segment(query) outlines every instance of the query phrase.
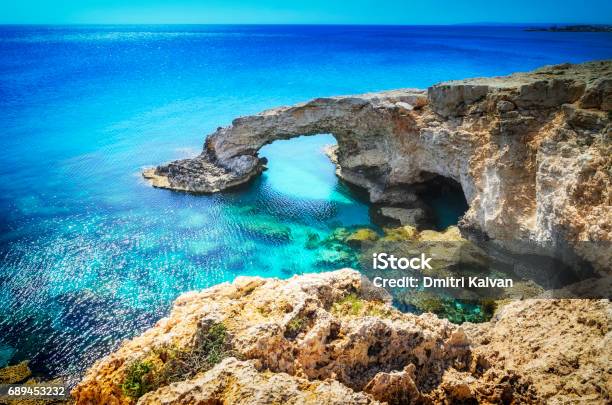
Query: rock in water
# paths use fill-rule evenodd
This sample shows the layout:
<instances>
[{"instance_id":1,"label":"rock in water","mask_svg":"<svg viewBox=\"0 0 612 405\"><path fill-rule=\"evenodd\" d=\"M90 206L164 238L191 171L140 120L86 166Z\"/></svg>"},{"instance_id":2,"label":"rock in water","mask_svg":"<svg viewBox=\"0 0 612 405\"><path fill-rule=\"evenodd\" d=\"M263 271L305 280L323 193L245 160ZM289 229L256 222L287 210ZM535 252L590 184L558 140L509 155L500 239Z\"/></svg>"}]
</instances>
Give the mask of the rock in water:
<instances>
[{"instance_id":1,"label":"rock in water","mask_svg":"<svg viewBox=\"0 0 612 405\"><path fill-rule=\"evenodd\" d=\"M15 365L0 368L0 384L15 384L23 381L30 377L32 373L28 365L28 361L23 361Z\"/></svg>"},{"instance_id":2,"label":"rock in water","mask_svg":"<svg viewBox=\"0 0 612 405\"><path fill-rule=\"evenodd\" d=\"M360 247L364 243L376 241L379 237L377 233L373 230L368 228L361 228L353 232L346 238L346 242L349 246Z\"/></svg>"}]
</instances>

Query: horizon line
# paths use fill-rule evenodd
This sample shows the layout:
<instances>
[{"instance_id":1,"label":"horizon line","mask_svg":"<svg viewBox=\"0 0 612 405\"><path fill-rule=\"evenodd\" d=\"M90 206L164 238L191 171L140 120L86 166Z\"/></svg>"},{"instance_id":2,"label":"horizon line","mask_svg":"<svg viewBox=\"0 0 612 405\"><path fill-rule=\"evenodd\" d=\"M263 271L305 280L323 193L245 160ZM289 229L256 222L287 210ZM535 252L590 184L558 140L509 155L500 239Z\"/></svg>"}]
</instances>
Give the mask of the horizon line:
<instances>
[{"instance_id":1,"label":"horizon line","mask_svg":"<svg viewBox=\"0 0 612 405\"><path fill-rule=\"evenodd\" d=\"M21 22L17 23L7 22L0 22L0 26L88 26L111 25L155 25L200 26L225 26L229 25L236 26L238 25L243 26L388 26L392 27L413 26L521 26L530 25L537 26L541 25L548 26L578 26L582 25L597 26L610 26L612 23L596 23L582 22L578 23L552 22L475 22L453 23L229 23L208 23L204 22L200 23L182 23L178 22L166 23L161 22L153 23L149 23L139 22L135 23L125 22L107 22L85 23L65 22L67 23L33 23Z\"/></svg>"}]
</instances>

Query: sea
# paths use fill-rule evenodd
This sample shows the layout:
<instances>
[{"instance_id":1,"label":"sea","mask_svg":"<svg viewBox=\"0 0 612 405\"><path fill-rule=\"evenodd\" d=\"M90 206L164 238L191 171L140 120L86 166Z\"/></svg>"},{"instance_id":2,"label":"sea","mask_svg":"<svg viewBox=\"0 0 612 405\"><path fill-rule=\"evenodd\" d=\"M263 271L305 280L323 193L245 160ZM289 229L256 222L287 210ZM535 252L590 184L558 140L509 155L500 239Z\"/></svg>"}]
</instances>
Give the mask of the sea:
<instances>
[{"instance_id":1,"label":"sea","mask_svg":"<svg viewBox=\"0 0 612 405\"><path fill-rule=\"evenodd\" d=\"M184 291L201 289L242 276L282 277L329 270L346 265L347 256L331 250L323 241L338 234L338 229L377 228L370 219L370 206L360 193L338 180L323 148L336 142L329 133L274 142L260 151L269 161L267 172L245 187L213 195L194 195L152 188L139 175L144 168L200 153L205 136L237 117L322 96L344 95L400 88L424 88L440 81L470 77L503 75L551 64L612 58L612 33L527 32L520 26L361 26L152 25L0 26L0 367L26 360L37 375L75 380L96 360L117 348L121 341L139 334L169 312L173 300ZM442 228L456 223L461 213L453 199L432 201Z\"/></svg>"}]
</instances>

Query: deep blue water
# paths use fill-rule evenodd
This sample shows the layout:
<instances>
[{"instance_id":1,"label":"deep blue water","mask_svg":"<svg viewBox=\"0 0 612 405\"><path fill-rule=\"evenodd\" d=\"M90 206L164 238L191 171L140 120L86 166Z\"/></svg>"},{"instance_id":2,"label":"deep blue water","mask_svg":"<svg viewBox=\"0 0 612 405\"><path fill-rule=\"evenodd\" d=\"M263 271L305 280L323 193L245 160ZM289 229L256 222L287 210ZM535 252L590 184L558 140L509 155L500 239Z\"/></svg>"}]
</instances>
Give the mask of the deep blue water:
<instances>
[{"instance_id":1,"label":"deep blue water","mask_svg":"<svg viewBox=\"0 0 612 405\"><path fill-rule=\"evenodd\" d=\"M34 369L54 375L80 372L98 357L115 348L121 339L136 335L166 313L172 300L182 292L233 279L236 275L287 276L298 273L327 270L333 267L320 249L303 249L313 233L323 238L339 226L370 225L367 206L335 179L333 166L321 152L322 147L335 141L329 135L273 143L262 152L270 160L269 170L246 189L210 196L196 196L154 189L145 184L138 173L144 167L199 153L205 135L234 117L319 96L365 92L404 87L424 87L443 80L477 76L501 75L554 63L612 58L612 35L604 33L523 32L520 27L215 26L127 26L36 27L0 26L0 307L0 364L31 358Z\"/></svg>"}]
</instances>

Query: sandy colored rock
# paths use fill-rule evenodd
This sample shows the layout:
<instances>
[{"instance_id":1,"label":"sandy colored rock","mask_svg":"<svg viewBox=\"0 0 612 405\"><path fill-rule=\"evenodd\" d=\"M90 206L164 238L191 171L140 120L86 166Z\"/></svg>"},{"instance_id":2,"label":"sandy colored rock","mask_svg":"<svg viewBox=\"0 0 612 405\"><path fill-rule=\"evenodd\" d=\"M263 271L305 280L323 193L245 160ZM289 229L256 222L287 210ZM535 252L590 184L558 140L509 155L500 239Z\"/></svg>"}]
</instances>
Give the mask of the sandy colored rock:
<instances>
[{"instance_id":1,"label":"sandy colored rock","mask_svg":"<svg viewBox=\"0 0 612 405\"><path fill-rule=\"evenodd\" d=\"M316 380L312 381L283 373L259 372L251 362L240 361L234 358L228 358L207 373L197 378L167 386L144 396L138 401L138 405L181 404L188 405L197 403L210 404L220 403L242 405L255 404L305 404L353 405L380 404L369 396L362 393L357 393L336 381L331 380L323 381Z\"/></svg>"},{"instance_id":2,"label":"sandy colored rock","mask_svg":"<svg viewBox=\"0 0 612 405\"><path fill-rule=\"evenodd\" d=\"M418 236L418 240L423 241L436 242L449 241L458 242L466 240L462 237L458 227L454 226L450 226L445 230L440 232L429 230L424 230L420 232Z\"/></svg>"},{"instance_id":3,"label":"sandy colored rock","mask_svg":"<svg viewBox=\"0 0 612 405\"><path fill-rule=\"evenodd\" d=\"M422 399L419 391L414 381L414 377L415 368L414 364L410 364L401 371L387 372L383 372L376 374L372 380L364 387L364 391L386 403L391 404L416 404Z\"/></svg>"},{"instance_id":4,"label":"sandy colored rock","mask_svg":"<svg viewBox=\"0 0 612 405\"><path fill-rule=\"evenodd\" d=\"M286 280L240 277L232 284L226 283L197 292L186 293L177 299L170 315L139 336L123 344L118 350L97 362L74 389L73 394L78 404L133 404L137 399L127 397L121 388L130 364L148 358L163 363L159 349L170 345L177 350L192 346L198 333L211 322L223 324L229 337L232 354L211 368L194 373L183 381L155 387L139 399L139 403L181 404L186 403L337 403L342 398L349 403L412 403L454 403L458 401L481 403L560 403L565 398L588 399L589 403L607 403L611 387L609 355L612 308L609 301L567 300L531 300L514 302L503 308L491 322L456 326L431 314L417 315L400 313L389 305L389 296L365 280L355 271L346 269L333 272L298 276Z\"/></svg>"},{"instance_id":5,"label":"sandy colored rock","mask_svg":"<svg viewBox=\"0 0 612 405\"><path fill-rule=\"evenodd\" d=\"M549 404L579 403L600 404L609 403L612 390L612 306L608 300L568 300L533 299L512 302L502 307L491 322L464 326L476 352L492 363L502 365L504 369L530 378L539 398Z\"/></svg>"},{"instance_id":6,"label":"sandy colored rock","mask_svg":"<svg viewBox=\"0 0 612 405\"><path fill-rule=\"evenodd\" d=\"M223 323L231 336L232 350L240 358L254 360L258 370L289 374L313 380L333 379L353 390L360 391L377 373L402 369L410 363L417 363L421 371L415 379L424 386L430 384L429 369L433 373L451 362L467 363L468 351L453 349L445 343L455 329L449 322L430 315L418 316L403 314L389 306L387 293L374 287L353 270L342 270L334 272L306 275L285 280L240 277L232 284L225 283L199 292L186 293L176 300L172 313L142 335L125 344L114 353L94 365L73 392L80 403L132 403L131 399L124 395L120 387L125 378L128 365L146 358L154 349L170 344L174 347L188 347L206 319ZM342 311L342 302L351 294L364 303L365 312Z\"/></svg>"},{"instance_id":7,"label":"sandy colored rock","mask_svg":"<svg viewBox=\"0 0 612 405\"><path fill-rule=\"evenodd\" d=\"M390 228L384 228L385 236L383 237L383 241L396 241L417 240L419 236L419 231L413 226L407 225L402 227Z\"/></svg>"}]
</instances>

